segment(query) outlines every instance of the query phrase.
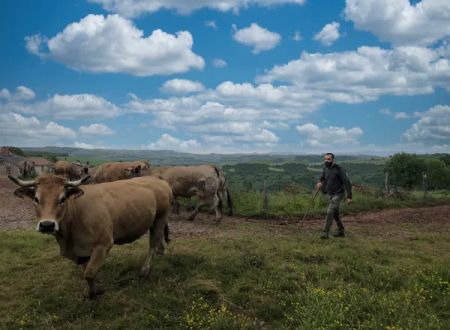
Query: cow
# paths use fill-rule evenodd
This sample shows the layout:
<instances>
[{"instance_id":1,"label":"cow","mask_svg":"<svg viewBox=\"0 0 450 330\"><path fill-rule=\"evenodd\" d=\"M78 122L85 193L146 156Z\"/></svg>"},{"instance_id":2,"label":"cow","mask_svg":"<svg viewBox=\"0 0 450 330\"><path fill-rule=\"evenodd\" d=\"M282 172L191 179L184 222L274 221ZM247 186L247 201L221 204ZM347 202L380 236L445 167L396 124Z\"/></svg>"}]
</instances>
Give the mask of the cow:
<instances>
[{"instance_id":1,"label":"cow","mask_svg":"<svg viewBox=\"0 0 450 330\"><path fill-rule=\"evenodd\" d=\"M34 201L37 221L36 231L53 235L59 244L61 255L82 266L83 276L88 285L88 296L91 300L103 292L96 287L95 282L97 274L113 244L124 244L134 241L149 231L149 253L141 269L141 276L145 277L149 275L152 259L156 253L162 254L164 247L164 232L167 225L167 218L170 211L172 192L170 186L164 181L155 177L148 176L113 182L92 185L80 186L88 177L75 181L71 181L62 176L51 174L43 174L31 181L24 181L10 175L9 179L20 186L14 193L20 197L29 197Z\"/></svg>"},{"instance_id":2,"label":"cow","mask_svg":"<svg viewBox=\"0 0 450 330\"><path fill-rule=\"evenodd\" d=\"M26 178L30 177L35 176L35 163L32 161L28 160L24 160L19 163L19 172L22 178Z\"/></svg>"},{"instance_id":3,"label":"cow","mask_svg":"<svg viewBox=\"0 0 450 330\"><path fill-rule=\"evenodd\" d=\"M92 177L91 182L94 183L110 182L114 181L127 179L141 176L149 172L150 166L149 162L141 160L136 161L126 162L110 162L102 164L92 170Z\"/></svg>"},{"instance_id":4,"label":"cow","mask_svg":"<svg viewBox=\"0 0 450 330\"><path fill-rule=\"evenodd\" d=\"M63 160L62 160L55 162L53 166L55 175L61 175L69 179L70 180L76 180L81 179L81 178L83 174L87 174L87 167L83 165L78 161L79 162L71 162Z\"/></svg>"},{"instance_id":5,"label":"cow","mask_svg":"<svg viewBox=\"0 0 450 330\"><path fill-rule=\"evenodd\" d=\"M211 211L215 210L215 219L218 223L221 218L221 213L218 208L221 198L227 198L229 209L232 213L232 203L230 194L226 186L226 181L224 177L223 172L213 165L197 165L193 166L179 166L152 168L151 173L152 176L157 176L168 182L172 189L175 201L177 197L185 197L190 198L197 195L199 202L193 211L188 217L187 220L193 221L202 207L208 204L211 205Z\"/></svg>"}]
</instances>

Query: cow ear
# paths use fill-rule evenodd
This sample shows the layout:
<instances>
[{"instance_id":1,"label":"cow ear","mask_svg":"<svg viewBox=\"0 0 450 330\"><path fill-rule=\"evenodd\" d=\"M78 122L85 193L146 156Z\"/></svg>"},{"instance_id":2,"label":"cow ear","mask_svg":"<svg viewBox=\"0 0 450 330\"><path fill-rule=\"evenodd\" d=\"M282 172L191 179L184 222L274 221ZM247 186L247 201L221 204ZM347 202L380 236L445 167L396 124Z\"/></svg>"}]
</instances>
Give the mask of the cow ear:
<instances>
[{"instance_id":1,"label":"cow ear","mask_svg":"<svg viewBox=\"0 0 450 330\"><path fill-rule=\"evenodd\" d=\"M71 198L75 199L81 197L84 193L84 192L81 188L77 187L68 187L66 190L66 198Z\"/></svg>"},{"instance_id":2,"label":"cow ear","mask_svg":"<svg viewBox=\"0 0 450 330\"><path fill-rule=\"evenodd\" d=\"M23 199L25 197L33 198L35 195L35 188L33 187L18 187L14 192L15 195Z\"/></svg>"},{"instance_id":3,"label":"cow ear","mask_svg":"<svg viewBox=\"0 0 450 330\"><path fill-rule=\"evenodd\" d=\"M134 173L138 175L140 175L141 171L141 165L139 165L134 168Z\"/></svg>"}]
</instances>

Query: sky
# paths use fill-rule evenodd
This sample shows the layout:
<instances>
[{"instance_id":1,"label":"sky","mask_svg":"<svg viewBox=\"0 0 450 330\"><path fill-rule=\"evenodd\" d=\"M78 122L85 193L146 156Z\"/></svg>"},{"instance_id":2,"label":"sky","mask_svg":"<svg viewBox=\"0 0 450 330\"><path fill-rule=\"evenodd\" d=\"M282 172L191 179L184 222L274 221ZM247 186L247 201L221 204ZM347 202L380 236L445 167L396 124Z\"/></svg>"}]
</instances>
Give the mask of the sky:
<instances>
[{"instance_id":1,"label":"sky","mask_svg":"<svg viewBox=\"0 0 450 330\"><path fill-rule=\"evenodd\" d=\"M419 153L450 152L450 0L404 0L144 0L17 0L0 2L0 145L29 146L66 146L86 148L169 150L198 153L337 153L386 155L401 151Z\"/></svg>"}]
</instances>

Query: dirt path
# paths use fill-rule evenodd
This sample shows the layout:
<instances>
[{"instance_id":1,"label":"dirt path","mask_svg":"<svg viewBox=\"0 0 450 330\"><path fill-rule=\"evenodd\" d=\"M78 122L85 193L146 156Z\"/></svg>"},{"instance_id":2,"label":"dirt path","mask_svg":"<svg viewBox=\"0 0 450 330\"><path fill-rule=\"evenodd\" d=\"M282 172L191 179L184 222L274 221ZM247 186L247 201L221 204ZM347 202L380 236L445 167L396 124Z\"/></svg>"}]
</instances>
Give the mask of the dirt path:
<instances>
[{"instance_id":1,"label":"dirt path","mask_svg":"<svg viewBox=\"0 0 450 330\"><path fill-rule=\"evenodd\" d=\"M385 232L391 235L398 235L407 225L411 224L418 228L424 228L450 232L450 205L440 205L440 206L417 208L389 209L374 212L370 212L344 217L344 223L348 229L368 234L374 231L381 233ZM299 226L292 220L287 226L284 221L279 221L271 219L248 219L241 217L224 217L220 226L215 225L213 216L201 213L194 222L186 222L187 213L183 212L178 215L173 214L170 218L170 229L173 238L219 237L232 233L237 225L244 222L259 228L269 227L270 230L287 233L291 232L297 228L306 231L319 231L323 224L323 219L309 219ZM0 177L0 230L9 229L34 229L34 210L33 203L28 199L23 200L13 195L16 186L5 177Z\"/></svg>"}]
</instances>

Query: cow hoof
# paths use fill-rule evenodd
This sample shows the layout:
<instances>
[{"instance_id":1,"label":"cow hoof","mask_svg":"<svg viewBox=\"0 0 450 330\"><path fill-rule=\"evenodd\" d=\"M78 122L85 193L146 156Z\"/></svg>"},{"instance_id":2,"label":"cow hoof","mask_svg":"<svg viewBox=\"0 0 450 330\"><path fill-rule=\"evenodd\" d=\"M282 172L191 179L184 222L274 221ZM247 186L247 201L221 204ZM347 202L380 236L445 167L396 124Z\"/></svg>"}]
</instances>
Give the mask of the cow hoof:
<instances>
[{"instance_id":1,"label":"cow hoof","mask_svg":"<svg viewBox=\"0 0 450 330\"><path fill-rule=\"evenodd\" d=\"M194 221L195 217L191 216L190 215L187 219L187 221Z\"/></svg>"},{"instance_id":2,"label":"cow hoof","mask_svg":"<svg viewBox=\"0 0 450 330\"><path fill-rule=\"evenodd\" d=\"M94 291L96 292L90 292L86 295L86 299L91 300L96 300L97 298L105 293L105 290L100 288L99 288Z\"/></svg>"},{"instance_id":3,"label":"cow hoof","mask_svg":"<svg viewBox=\"0 0 450 330\"><path fill-rule=\"evenodd\" d=\"M142 278L146 278L150 275L151 269L151 267L143 267L140 272L140 277Z\"/></svg>"}]
</instances>

